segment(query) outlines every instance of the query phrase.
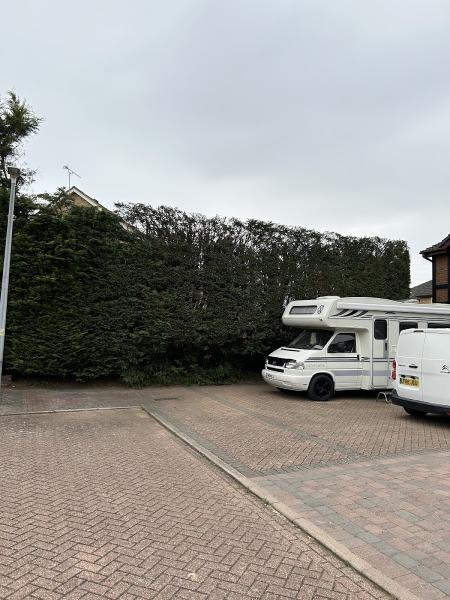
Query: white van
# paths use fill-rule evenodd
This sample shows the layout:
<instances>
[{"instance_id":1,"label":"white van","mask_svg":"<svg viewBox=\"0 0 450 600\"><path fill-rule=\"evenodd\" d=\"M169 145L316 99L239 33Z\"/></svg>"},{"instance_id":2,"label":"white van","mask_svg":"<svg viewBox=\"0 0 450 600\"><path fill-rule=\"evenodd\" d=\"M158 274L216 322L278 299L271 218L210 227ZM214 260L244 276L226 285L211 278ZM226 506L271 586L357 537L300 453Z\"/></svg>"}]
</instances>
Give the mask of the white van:
<instances>
[{"instance_id":1,"label":"white van","mask_svg":"<svg viewBox=\"0 0 450 600\"><path fill-rule=\"evenodd\" d=\"M403 407L408 414L415 416L423 415L429 413L450 415L450 329L410 329L402 332L399 338L396 356L391 376L394 384L392 395L392 402Z\"/></svg>"},{"instance_id":2,"label":"white van","mask_svg":"<svg viewBox=\"0 0 450 600\"><path fill-rule=\"evenodd\" d=\"M327 400L333 396L335 390L366 389L391 389L393 385L390 375L400 332L407 329L435 327L450 328L450 304L422 304L367 297L351 297L325 296L309 300L293 301L286 306L282 319L284 325L297 329L297 335L291 343L272 352L267 358L262 374L264 381L275 388L307 392L310 398L316 400Z\"/></svg>"}]
</instances>

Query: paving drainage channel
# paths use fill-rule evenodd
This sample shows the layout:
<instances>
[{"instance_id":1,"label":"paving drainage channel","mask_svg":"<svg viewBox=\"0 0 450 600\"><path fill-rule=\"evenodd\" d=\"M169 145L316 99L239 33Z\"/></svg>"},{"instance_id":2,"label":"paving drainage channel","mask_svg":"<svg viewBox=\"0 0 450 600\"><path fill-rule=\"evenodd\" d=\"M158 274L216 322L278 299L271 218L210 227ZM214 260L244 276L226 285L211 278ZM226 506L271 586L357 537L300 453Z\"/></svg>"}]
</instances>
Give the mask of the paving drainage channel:
<instances>
[{"instance_id":1,"label":"paving drainage channel","mask_svg":"<svg viewBox=\"0 0 450 600\"><path fill-rule=\"evenodd\" d=\"M135 409L139 409L142 407L139 405L129 405L127 406L96 407L74 408L30 411L10 412L0 413L0 418L4 417L17 416L36 415L43 414L66 413L96 411L121 410Z\"/></svg>"}]
</instances>

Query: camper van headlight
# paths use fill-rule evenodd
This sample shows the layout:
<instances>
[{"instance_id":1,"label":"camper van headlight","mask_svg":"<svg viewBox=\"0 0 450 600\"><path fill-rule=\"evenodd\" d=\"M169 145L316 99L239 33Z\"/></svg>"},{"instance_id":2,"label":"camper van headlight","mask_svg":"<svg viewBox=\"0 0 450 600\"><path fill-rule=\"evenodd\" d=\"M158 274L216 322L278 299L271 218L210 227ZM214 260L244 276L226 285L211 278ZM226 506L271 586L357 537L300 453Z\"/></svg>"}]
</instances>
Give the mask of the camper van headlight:
<instances>
[{"instance_id":1,"label":"camper van headlight","mask_svg":"<svg viewBox=\"0 0 450 600\"><path fill-rule=\"evenodd\" d=\"M290 359L285 362L285 369L299 369L301 370L305 368L305 366L303 362L295 361L294 359Z\"/></svg>"}]
</instances>

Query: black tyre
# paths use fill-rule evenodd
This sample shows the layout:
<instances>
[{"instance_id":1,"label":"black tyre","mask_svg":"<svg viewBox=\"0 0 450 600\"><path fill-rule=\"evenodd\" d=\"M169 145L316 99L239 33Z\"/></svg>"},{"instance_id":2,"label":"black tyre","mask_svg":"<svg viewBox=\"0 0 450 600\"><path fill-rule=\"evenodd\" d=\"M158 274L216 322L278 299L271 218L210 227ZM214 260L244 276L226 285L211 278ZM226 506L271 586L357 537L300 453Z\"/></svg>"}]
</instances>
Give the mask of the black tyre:
<instances>
[{"instance_id":1,"label":"black tyre","mask_svg":"<svg viewBox=\"0 0 450 600\"><path fill-rule=\"evenodd\" d=\"M417 417L424 416L426 413L420 410L412 409L413 408L404 407L404 409L409 415Z\"/></svg>"},{"instance_id":2,"label":"black tyre","mask_svg":"<svg viewBox=\"0 0 450 600\"><path fill-rule=\"evenodd\" d=\"M326 401L330 399L334 394L334 384L332 378L327 375L316 375L311 381L308 388L308 397L313 400L318 401Z\"/></svg>"}]
</instances>

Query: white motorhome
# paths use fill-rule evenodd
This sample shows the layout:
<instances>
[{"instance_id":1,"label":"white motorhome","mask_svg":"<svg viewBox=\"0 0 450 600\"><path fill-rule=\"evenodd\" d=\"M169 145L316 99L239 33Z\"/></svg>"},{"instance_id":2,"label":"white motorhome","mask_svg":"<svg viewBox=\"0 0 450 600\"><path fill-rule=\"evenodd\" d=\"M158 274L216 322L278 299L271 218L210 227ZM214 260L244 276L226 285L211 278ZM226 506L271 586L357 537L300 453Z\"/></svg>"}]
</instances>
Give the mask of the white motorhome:
<instances>
[{"instance_id":1,"label":"white motorhome","mask_svg":"<svg viewBox=\"0 0 450 600\"><path fill-rule=\"evenodd\" d=\"M407 413L414 416L418 416L429 413L450 415L450 329L434 329L428 328L426 329L414 329L403 331L400 335L392 371L392 378L394 386L391 398L394 404L402 406Z\"/></svg>"},{"instance_id":2,"label":"white motorhome","mask_svg":"<svg viewBox=\"0 0 450 600\"><path fill-rule=\"evenodd\" d=\"M392 389L390 374L399 334L403 330L413 328L450 328L450 304L423 304L375 298L325 296L311 300L293 301L287 305L282 318L284 325L300 329L297 336L290 344L274 351L267 357L265 367L262 372L263 379L270 385L280 389L307 391L310 398L316 400L328 400L336 390L365 389Z\"/></svg>"}]
</instances>

